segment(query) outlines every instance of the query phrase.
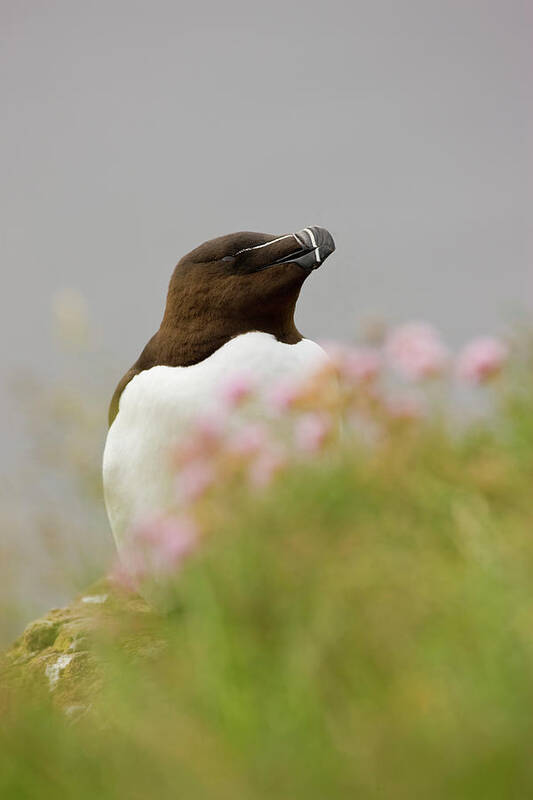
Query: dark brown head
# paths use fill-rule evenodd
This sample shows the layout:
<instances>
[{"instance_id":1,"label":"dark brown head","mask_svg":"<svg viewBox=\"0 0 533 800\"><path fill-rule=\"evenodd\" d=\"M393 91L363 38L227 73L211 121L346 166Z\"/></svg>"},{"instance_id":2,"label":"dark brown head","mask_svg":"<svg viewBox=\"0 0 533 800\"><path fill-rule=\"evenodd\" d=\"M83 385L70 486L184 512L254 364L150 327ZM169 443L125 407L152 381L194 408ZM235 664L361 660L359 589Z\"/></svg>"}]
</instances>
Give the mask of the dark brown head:
<instances>
[{"instance_id":1,"label":"dark brown head","mask_svg":"<svg viewBox=\"0 0 533 800\"><path fill-rule=\"evenodd\" d=\"M258 233L242 232L219 237L203 244L181 259L171 278L166 307L161 329L169 333L178 330L187 331L187 337L196 342L219 340L223 343L236 335L250 331L264 331L272 334L282 341L291 342L301 339L294 325L294 310L302 284L311 271L319 266L336 249L332 237L324 228L312 227L295 233L278 236Z\"/></svg>"},{"instance_id":2,"label":"dark brown head","mask_svg":"<svg viewBox=\"0 0 533 800\"><path fill-rule=\"evenodd\" d=\"M181 259L171 277L164 316L159 330L147 344L139 358L119 383L112 400L110 411L110 423L117 412L121 392L133 376L156 365L187 366L202 361L235 336L252 331L268 332L285 343L294 344L302 339L294 323L294 310L302 284L311 271L319 267L335 248L332 237L325 228L309 227L295 233L276 236L261 233L243 232L222 236L204 243Z\"/></svg>"}]
</instances>

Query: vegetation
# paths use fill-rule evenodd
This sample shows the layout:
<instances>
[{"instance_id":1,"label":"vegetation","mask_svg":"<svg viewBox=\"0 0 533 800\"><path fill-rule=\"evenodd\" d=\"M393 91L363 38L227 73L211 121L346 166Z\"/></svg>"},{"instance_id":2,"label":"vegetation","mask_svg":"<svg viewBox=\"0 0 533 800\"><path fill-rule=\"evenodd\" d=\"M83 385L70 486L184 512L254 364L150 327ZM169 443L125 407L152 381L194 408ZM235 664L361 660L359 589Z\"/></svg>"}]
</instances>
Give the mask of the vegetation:
<instances>
[{"instance_id":1,"label":"vegetation","mask_svg":"<svg viewBox=\"0 0 533 800\"><path fill-rule=\"evenodd\" d=\"M299 428L306 458L292 458L248 490L236 479L229 482L223 497L206 482L190 496L202 533L196 546L183 551L171 577L172 612L159 615L129 591L125 580L89 590L95 601L82 601L31 626L4 657L0 715L0 797L10 798L278 798L485 798L523 798L533 793L533 767L529 749L533 725L533 515L533 401L530 359L516 356L499 386L491 385L493 412L465 427L452 423L442 407L432 415L385 413L367 383L357 402L380 422L377 434L362 437L359 412L356 430L340 442L315 425Z\"/></svg>"}]
</instances>

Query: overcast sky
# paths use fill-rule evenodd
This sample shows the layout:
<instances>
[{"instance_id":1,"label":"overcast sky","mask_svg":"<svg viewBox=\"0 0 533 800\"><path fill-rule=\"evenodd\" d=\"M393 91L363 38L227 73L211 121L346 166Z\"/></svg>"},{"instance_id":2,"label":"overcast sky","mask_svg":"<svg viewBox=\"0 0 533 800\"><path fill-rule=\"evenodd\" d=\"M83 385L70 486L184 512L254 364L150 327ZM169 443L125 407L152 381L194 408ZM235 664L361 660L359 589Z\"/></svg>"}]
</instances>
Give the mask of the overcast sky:
<instances>
[{"instance_id":1,"label":"overcast sky","mask_svg":"<svg viewBox=\"0 0 533 800\"><path fill-rule=\"evenodd\" d=\"M525 0L345 0L256 3L244 0L180 2L119 0L2 0L0 81L2 88L1 258L3 282L0 348L3 377L19 364L55 375L57 361L50 331L50 300L56 290L70 286L83 292L110 357L122 374L158 326L170 272L180 256L207 238L241 229L281 234L313 223L329 227L337 240L337 253L308 281L300 301L297 321L305 335L316 338L349 337L365 317L376 314L395 321L421 317L439 324L454 345L473 334L500 330L504 322L532 307L531 249L528 234L531 212L528 152L530 144L532 14Z\"/></svg>"}]
</instances>

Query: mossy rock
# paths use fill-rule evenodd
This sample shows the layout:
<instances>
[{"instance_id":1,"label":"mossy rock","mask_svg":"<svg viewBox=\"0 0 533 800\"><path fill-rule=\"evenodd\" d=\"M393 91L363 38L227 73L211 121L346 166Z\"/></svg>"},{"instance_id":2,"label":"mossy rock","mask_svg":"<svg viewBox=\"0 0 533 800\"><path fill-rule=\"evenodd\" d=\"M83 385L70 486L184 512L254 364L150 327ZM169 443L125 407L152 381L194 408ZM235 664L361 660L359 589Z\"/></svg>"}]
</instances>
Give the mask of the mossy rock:
<instances>
[{"instance_id":1,"label":"mossy rock","mask_svg":"<svg viewBox=\"0 0 533 800\"><path fill-rule=\"evenodd\" d=\"M80 715L89 707L102 685L102 669L95 642L117 628L117 622L128 618L148 623L157 616L140 597L117 594L104 580L92 586L67 607L51 609L44 617L29 624L20 636L0 659L0 685L4 688L22 691L26 694L45 693L53 703L74 716ZM164 645L150 634L150 624L136 625L134 634L126 627L127 632L117 643L128 656L136 659L154 657Z\"/></svg>"},{"instance_id":2,"label":"mossy rock","mask_svg":"<svg viewBox=\"0 0 533 800\"><path fill-rule=\"evenodd\" d=\"M41 619L29 624L25 630L23 636L26 649L30 652L35 652L40 651L48 647L53 645L57 636L60 625L60 621L56 619Z\"/></svg>"}]
</instances>

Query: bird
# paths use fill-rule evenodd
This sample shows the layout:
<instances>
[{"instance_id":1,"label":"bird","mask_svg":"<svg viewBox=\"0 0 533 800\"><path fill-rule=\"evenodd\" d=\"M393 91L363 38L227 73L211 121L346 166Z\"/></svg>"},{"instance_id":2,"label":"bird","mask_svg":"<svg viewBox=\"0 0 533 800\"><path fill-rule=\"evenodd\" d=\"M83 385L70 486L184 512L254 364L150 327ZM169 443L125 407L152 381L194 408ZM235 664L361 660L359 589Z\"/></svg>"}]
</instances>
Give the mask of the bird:
<instances>
[{"instance_id":1,"label":"bird","mask_svg":"<svg viewBox=\"0 0 533 800\"><path fill-rule=\"evenodd\" d=\"M126 547L133 527L147 517L163 514L175 501L175 484L172 478L169 455L171 446L179 441L196 416L213 410L220 401L221 386L233 376L245 372L253 376L259 385L266 386L285 378L298 379L315 370L328 359L319 344L303 337L295 325L294 316L297 301L304 282L335 250L334 238L326 228L310 226L293 233L278 235L244 231L220 236L205 242L180 259L171 276L162 320L158 330L145 346L139 357L118 383L109 406L109 426L103 454L103 483L105 504L111 528L119 553Z\"/></svg>"}]
</instances>

